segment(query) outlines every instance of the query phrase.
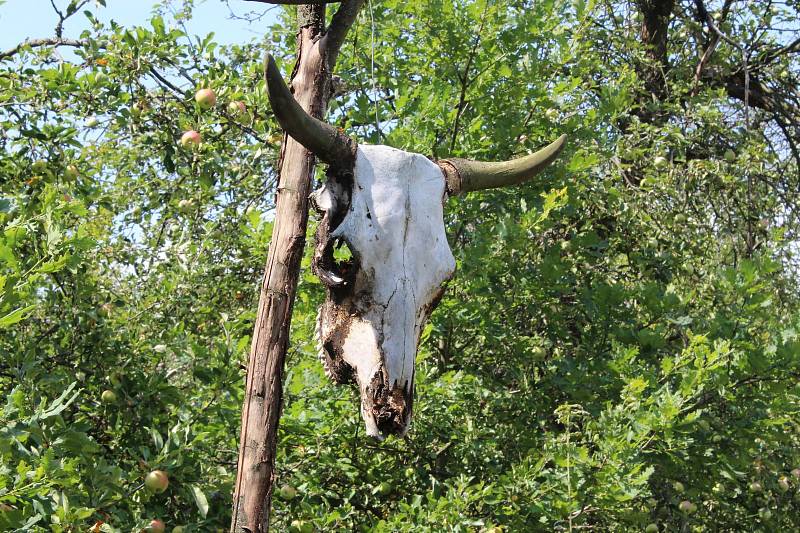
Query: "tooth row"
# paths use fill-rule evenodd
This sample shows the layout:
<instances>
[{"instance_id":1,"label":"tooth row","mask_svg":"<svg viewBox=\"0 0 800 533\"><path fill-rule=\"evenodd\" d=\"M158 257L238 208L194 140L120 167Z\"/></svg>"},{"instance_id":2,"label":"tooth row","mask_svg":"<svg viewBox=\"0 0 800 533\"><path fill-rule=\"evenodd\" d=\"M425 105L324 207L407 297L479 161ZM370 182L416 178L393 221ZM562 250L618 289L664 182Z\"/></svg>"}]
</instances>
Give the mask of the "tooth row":
<instances>
[{"instance_id":1,"label":"tooth row","mask_svg":"<svg viewBox=\"0 0 800 533\"><path fill-rule=\"evenodd\" d=\"M317 354L319 359L323 366L326 375L329 379L333 379L333 373L328 363L328 357L326 357L324 350L322 336L322 307L320 307L316 320L315 331L315 336L317 344Z\"/></svg>"}]
</instances>

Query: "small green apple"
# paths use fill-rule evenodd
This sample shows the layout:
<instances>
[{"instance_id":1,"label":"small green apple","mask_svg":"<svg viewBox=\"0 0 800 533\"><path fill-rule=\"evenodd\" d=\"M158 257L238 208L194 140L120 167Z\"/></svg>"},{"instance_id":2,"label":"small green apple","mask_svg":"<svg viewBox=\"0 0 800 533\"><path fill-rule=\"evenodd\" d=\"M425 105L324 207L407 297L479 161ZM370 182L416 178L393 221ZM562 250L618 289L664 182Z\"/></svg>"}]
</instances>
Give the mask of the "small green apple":
<instances>
[{"instance_id":1,"label":"small green apple","mask_svg":"<svg viewBox=\"0 0 800 533\"><path fill-rule=\"evenodd\" d=\"M649 523L645 528L645 533L658 533L659 529L657 524L653 523Z\"/></svg>"},{"instance_id":2,"label":"small green apple","mask_svg":"<svg viewBox=\"0 0 800 533\"><path fill-rule=\"evenodd\" d=\"M209 109L215 106L217 100L215 92L212 89L206 88L197 91L195 95L195 100L199 106L203 109Z\"/></svg>"},{"instance_id":3,"label":"small green apple","mask_svg":"<svg viewBox=\"0 0 800 533\"><path fill-rule=\"evenodd\" d=\"M166 528L165 523L159 519L153 519L145 529L145 532L150 533L164 533Z\"/></svg>"},{"instance_id":4,"label":"small green apple","mask_svg":"<svg viewBox=\"0 0 800 533\"><path fill-rule=\"evenodd\" d=\"M72 181L76 179L79 175L79 171L76 165L70 164L66 166L64 173L64 178L68 180L68 181Z\"/></svg>"},{"instance_id":5,"label":"small green apple","mask_svg":"<svg viewBox=\"0 0 800 533\"><path fill-rule=\"evenodd\" d=\"M200 133L195 130L189 130L184 132L180 140L180 145L185 148L190 147L195 147L199 146L202 141L202 137Z\"/></svg>"},{"instance_id":6,"label":"small green apple","mask_svg":"<svg viewBox=\"0 0 800 533\"><path fill-rule=\"evenodd\" d=\"M547 357L548 353L545 347L541 346L535 346L531 352L532 358L536 361L544 361Z\"/></svg>"},{"instance_id":7,"label":"small green apple","mask_svg":"<svg viewBox=\"0 0 800 533\"><path fill-rule=\"evenodd\" d=\"M167 488L169 484L168 474L162 470L154 470L147 474L144 481L145 486L151 493L163 493Z\"/></svg>"},{"instance_id":8,"label":"small green apple","mask_svg":"<svg viewBox=\"0 0 800 533\"><path fill-rule=\"evenodd\" d=\"M121 376L120 372L112 372L107 378L110 384L114 387L119 387L121 384Z\"/></svg>"},{"instance_id":9,"label":"small green apple","mask_svg":"<svg viewBox=\"0 0 800 533\"><path fill-rule=\"evenodd\" d=\"M111 404L117 402L117 396L114 391L106 389L102 392L101 397L101 401L106 404Z\"/></svg>"},{"instance_id":10,"label":"small green apple","mask_svg":"<svg viewBox=\"0 0 800 533\"><path fill-rule=\"evenodd\" d=\"M790 486L790 484L788 478L784 476L783 476L778 479L777 484L780 491L785 493L789 490Z\"/></svg>"},{"instance_id":11,"label":"small green apple","mask_svg":"<svg viewBox=\"0 0 800 533\"><path fill-rule=\"evenodd\" d=\"M241 118L245 116L247 111L245 104L241 101L232 101L228 103L227 108L228 113L234 118Z\"/></svg>"},{"instance_id":12,"label":"small green apple","mask_svg":"<svg viewBox=\"0 0 800 533\"><path fill-rule=\"evenodd\" d=\"M194 205L194 201L191 199L183 199L178 202L178 208L181 212L186 213L190 212L192 209Z\"/></svg>"},{"instance_id":13,"label":"small green apple","mask_svg":"<svg viewBox=\"0 0 800 533\"><path fill-rule=\"evenodd\" d=\"M185 131L181 137L180 143L182 148L194 148L201 145L199 144L203 141L203 137L198 131L192 130L188 130L190 131Z\"/></svg>"},{"instance_id":14,"label":"small green apple","mask_svg":"<svg viewBox=\"0 0 800 533\"><path fill-rule=\"evenodd\" d=\"M381 495L388 495L392 493L393 489L392 485L388 482L384 481L385 482L382 482L378 485L377 490Z\"/></svg>"},{"instance_id":15,"label":"small green apple","mask_svg":"<svg viewBox=\"0 0 800 533\"><path fill-rule=\"evenodd\" d=\"M313 525L311 523L301 520L292 520L289 530L292 533L313 533L314 531Z\"/></svg>"},{"instance_id":16,"label":"small green apple","mask_svg":"<svg viewBox=\"0 0 800 533\"><path fill-rule=\"evenodd\" d=\"M763 488L761 484L758 482L752 482L749 484L749 488L750 492L754 493L758 493L762 492Z\"/></svg>"},{"instance_id":17,"label":"small green apple","mask_svg":"<svg viewBox=\"0 0 800 533\"><path fill-rule=\"evenodd\" d=\"M685 488L683 484L679 481L675 481L673 484L673 488L677 494L681 494L685 492Z\"/></svg>"},{"instance_id":18,"label":"small green apple","mask_svg":"<svg viewBox=\"0 0 800 533\"><path fill-rule=\"evenodd\" d=\"M697 505L687 500L679 502L679 510L683 513L688 515L695 513L697 509Z\"/></svg>"},{"instance_id":19,"label":"small green apple","mask_svg":"<svg viewBox=\"0 0 800 533\"><path fill-rule=\"evenodd\" d=\"M729 149L727 149L724 153L724 158L726 162L731 163L735 161L736 161L736 154L733 150Z\"/></svg>"},{"instance_id":20,"label":"small green apple","mask_svg":"<svg viewBox=\"0 0 800 533\"><path fill-rule=\"evenodd\" d=\"M297 495L297 489L289 484L285 484L280 487L278 494L279 498L286 501L290 501L294 499Z\"/></svg>"},{"instance_id":21,"label":"small green apple","mask_svg":"<svg viewBox=\"0 0 800 533\"><path fill-rule=\"evenodd\" d=\"M89 128L92 128L98 125L99 122L96 116L89 116L85 121L85 126Z\"/></svg>"}]
</instances>

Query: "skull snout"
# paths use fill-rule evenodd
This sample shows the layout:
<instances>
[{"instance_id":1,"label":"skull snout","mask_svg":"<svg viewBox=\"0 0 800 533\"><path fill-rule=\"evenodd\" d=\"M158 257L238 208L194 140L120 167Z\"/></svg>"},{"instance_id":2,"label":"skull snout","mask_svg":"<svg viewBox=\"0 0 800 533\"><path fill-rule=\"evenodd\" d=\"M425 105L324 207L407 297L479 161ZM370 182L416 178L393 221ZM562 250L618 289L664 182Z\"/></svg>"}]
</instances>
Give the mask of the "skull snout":
<instances>
[{"instance_id":1,"label":"skull snout","mask_svg":"<svg viewBox=\"0 0 800 533\"><path fill-rule=\"evenodd\" d=\"M375 373L369 384L365 387L361 386L362 404L362 413L366 423L368 435L381 441L390 435L401 437L405 436L410 426L413 402L413 384L395 384L391 387L386 386L384 370Z\"/></svg>"}]
</instances>

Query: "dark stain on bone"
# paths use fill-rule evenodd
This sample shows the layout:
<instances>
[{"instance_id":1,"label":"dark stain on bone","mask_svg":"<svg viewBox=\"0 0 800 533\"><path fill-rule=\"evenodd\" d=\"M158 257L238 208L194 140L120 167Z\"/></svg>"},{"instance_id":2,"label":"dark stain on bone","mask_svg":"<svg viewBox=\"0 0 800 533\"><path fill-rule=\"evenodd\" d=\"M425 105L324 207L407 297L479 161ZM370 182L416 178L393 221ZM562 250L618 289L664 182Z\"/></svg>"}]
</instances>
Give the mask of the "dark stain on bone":
<instances>
[{"instance_id":1,"label":"dark stain on bone","mask_svg":"<svg viewBox=\"0 0 800 533\"><path fill-rule=\"evenodd\" d=\"M324 358L323 363L328 374L336 384L346 384L355 382L355 371L344 359L343 347L350 329L354 316L346 312L342 309L326 302L322 311L321 319L334 325L333 329L321 340Z\"/></svg>"},{"instance_id":2,"label":"dark stain on bone","mask_svg":"<svg viewBox=\"0 0 800 533\"><path fill-rule=\"evenodd\" d=\"M413 386L407 391L404 387L396 385L392 387L387 386L383 371L375 373L367 390L367 399L369 412L374 418L379 431L385 435L390 434L399 435L403 433L411 416L413 403Z\"/></svg>"}]
</instances>

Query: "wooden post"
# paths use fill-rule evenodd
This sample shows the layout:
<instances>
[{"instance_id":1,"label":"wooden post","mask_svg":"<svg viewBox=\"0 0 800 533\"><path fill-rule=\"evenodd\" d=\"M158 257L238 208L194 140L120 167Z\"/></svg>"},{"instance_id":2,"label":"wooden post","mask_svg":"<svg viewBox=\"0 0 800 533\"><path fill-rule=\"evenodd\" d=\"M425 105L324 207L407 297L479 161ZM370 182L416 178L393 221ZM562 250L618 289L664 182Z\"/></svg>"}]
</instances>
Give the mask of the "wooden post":
<instances>
[{"instance_id":1,"label":"wooden post","mask_svg":"<svg viewBox=\"0 0 800 533\"><path fill-rule=\"evenodd\" d=\"M243 407L238 466L230 533L267 533L269 524L279 418L282 405L282 384L285 358L288 346L291 317L306 234L308 214L308 202L315 166L314 156L293 139L285 136L279 163L279 179L273 233L261 289L246 379L246 389ZM364 0L344 0L334 16L329 29L325 29L326 3L322 2L298 6L298 24L297 61L292 77L293 96L307 112L317 118L323 119L331 92L331 73L340 47ZM266 0L266 3L298 3L290 0Z\"/></svg>"}]
</instances>

